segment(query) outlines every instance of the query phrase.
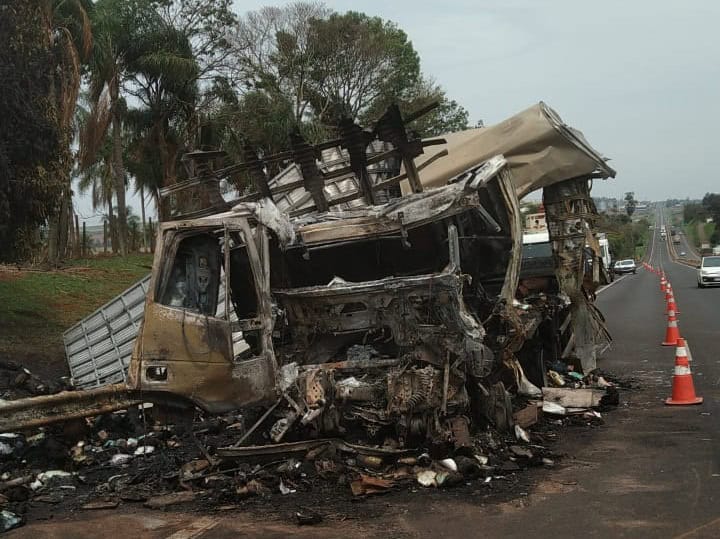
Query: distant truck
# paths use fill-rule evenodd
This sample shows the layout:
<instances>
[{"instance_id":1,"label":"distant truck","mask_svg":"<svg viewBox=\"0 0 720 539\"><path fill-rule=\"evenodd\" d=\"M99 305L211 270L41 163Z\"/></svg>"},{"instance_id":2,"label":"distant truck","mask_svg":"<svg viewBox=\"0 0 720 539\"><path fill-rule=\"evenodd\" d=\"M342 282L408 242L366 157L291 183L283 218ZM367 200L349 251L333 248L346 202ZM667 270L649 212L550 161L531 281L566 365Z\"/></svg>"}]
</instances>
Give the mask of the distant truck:
<instances>
[{"instance_id":1,"label":"distant truck","mask_svg":"<svg viewBox=\"0 0 720 539\"><path fill-rule=\"evenodd\" d=\"M600 248L600 257L606 270L609 272L612 267L612 261L610 252L609 241L604 233L600 233L598 236L598 240Z\"/></svg>"},{"instance_id":2,"label":"distant truck","mask_svg":"<svg viewBox=\"0 0 720 539\"><path fill-rule=\"evenodd\" d=\"M712 248L712 254L715 255L720 255L720 245L719 245Z\"/></svg>"}]
</instances>

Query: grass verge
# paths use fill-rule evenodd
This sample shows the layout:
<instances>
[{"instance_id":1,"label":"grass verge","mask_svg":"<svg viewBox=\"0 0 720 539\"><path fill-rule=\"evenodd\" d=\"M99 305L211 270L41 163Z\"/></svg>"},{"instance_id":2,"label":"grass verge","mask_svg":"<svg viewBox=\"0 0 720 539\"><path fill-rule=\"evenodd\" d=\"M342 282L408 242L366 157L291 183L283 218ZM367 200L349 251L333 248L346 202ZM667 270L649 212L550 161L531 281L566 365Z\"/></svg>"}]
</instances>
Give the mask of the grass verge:
<instances>
[{"instance_id":1,"label":"grass verge","mask_svg":"<svg viewBox=\"0 0 720 539\"><path fill-rule=\"evenodd\" d=\"M142 254L123 257L102 257L68 261L63 269L47 271L32 269L0 268L0 353L0 357L22 362L30 369L43 371L46 366L52 372L57 372L59 362L63 364L62 333L69 327L96 309L148 273L152 262L152 255Z\"/></svg>"}]
</instances>

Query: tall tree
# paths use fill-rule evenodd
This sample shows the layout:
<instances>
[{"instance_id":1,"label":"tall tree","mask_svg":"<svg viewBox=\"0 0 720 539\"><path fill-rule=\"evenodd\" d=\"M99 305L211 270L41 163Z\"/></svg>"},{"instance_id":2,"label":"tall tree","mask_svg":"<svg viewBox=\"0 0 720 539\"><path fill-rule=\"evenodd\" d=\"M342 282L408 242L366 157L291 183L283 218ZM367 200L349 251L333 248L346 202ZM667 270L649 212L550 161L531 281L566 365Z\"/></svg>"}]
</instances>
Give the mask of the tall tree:
<instances>
[{"instance_id":1,"label":"tall tree","mask_svg":"<svg viewBox=\"0 0 720 539\"><path fill-rule=\"evenodd\" d=\"M201 81L212 81L219 77L227 77L233 62L232 47L229 38L230 31L237 23L237 18L232 10L232 0L154 0L160 18L166 26L174 29L187 40L198 68L193 79Z\"/></svg>"},{"instance_id":2,"label":"tall tree","mask_svg":"<svg viewBox=\"0 0 720 539\"><path fill-rule=\"evenodd\" d=\"M625 203L625 209L628 216L631 217L635 211L636 207L636 201L634 197L634 192L626 192L624 197Z\"/></svg>"},{"instance_id":3,"label":"tall tree","mask_svg":"<svg viewBox=\"0 0 720 539\"><path fill-rule=\"evenodd\" d=\"M712 217L716 224L716 226L720 226L720 194L714 193L706 193L702 200L702 204L710 216Z\"/></svg>"},{"instance_id":4,"label":"tall tree","mask_svg":"<svg viewBox=\"0 0 720 539\"><path fill-rule=\"evenodd\" d=\"M201 88L209 88L215 81L226 80L230 58L230 44L227 39L230 27L236 23L230 0L155 0L156 17L152 19L152 28L136 40L137 53L129 64L129 74L126 91L138 105L128 112L128 123L133 132L131 151L132 161L128 166L135 177L137 190L142 194L147 191L157 201L158 188L175 182L182 171L178 169L181 153L195 147L199 136L200 119L213 104L210 100L203 100ZM153 51L148 54L141 51Z\"/></svg>"},{"instance_id":5,"label":"tall tree","mask_svg":"<svg viewBox=\"0 0 720 539\"><path fill-rule=\"evenodd\" d=\"M321 121L327 119L334 123L342 117L361 118L377 102L388 104L407 96L420 79L420 68L419 57L405 33L392 22L350 11L343 14L332 13L327 19L315 19L311 21L310 38L317 52L311 73L312 85L311 102L315 113Z\"/></svg>"},{"instance_id":6,"label":"tall tree","mask_svg":"<svg viewBox=\"0 0 720 539\"><path fill-rule=\"evenodd\" d=\"M75 164L75 158L70 152L70 146L76 130L75 115L76 104L80 88L82 64L88 60L93 41L89 13L92 13L93 5L90 0L53 0L46 3L52 14L53 32L56 37L55 46L56 61L60 69L56 78L57 97L61 128L63 135L63 147L67 148L67 155L61 166L61 175L64 187L54 212L49 219L48 258L51 263L56 263L65 256L68 242L68 230L73 230L72 211L71 172Z\"/></svg>"},{"instance_id":7,"label":"tall tree","mask_svg":"<svg viewBox=\"0 0 720 539\"><path fill-rule=\"evenodd\" d=\"M93 29L95 36L89 72L90 97L92 102L91 114L82 133L80 154L82 168L88 168L96 161L97 153L106 137L110 135L112 152L111 165L118 210L118 220L117 224L120 253L124 255L127 251L126 199L125 170L123 159L123 122L126 106L121 90L126 76L131 54L138 54L135 41L146 32L155 12L150 0L98 0L92 17Z\"/></svg>"},{"instance_id":8,"label":"tall tree","mask_svg":"<svg viewBox=\"0 0 720 539\"><path fill-rule=\"evenodd\" d=\"M309 111L311 94L311 71L316 64L320 53L318 40L311 39L313 21L327 18L333 12L320 3L296 2L280 8L268 7L247 13L238 23L232 39L235 61L229 80L240 83L239 92L263 92L272 100L278 101L281 97L290 102L295 123L299 124Z\"/></svg>"},{"instance_id":9,"label":"tall tree","mask_svg":"<svg viewBox=\"0 0 720 539\"><path fill-rule=\"evenodd\" d=\"M195 137L188 132L193 130L195 110L198 93L197 83L198 67L188 38L178 30L161 22L152 32L138 38L136 45L139 50L157 51L151 54L137 54L129 64L131 76L127 91L141 106L128 111L128 120L137 138L143 140L145 149L154 149L162 171L158 184L146 186L156 191L159 187L176 183L178 174L177 168L182 150L189 146L188 141Z\"/></svg>"},{"instance_id":10,"label":"tall tree","mask_svg":"<svg viewBox=\"0 0 720 539\"><path fill-rule=\"evenodd\" d=\"M467 128L467 111L446 96L441 87L420 73L419 58L406 34L392 22L354 12L339 14L318 3L298 2L281 8L268 7L247 14L241 18L233 38L237 60L232 81L244 81L236 87L240 95L234 117L229 116L235 129L261 147L278 151L287 148L287 134L275 132L284 128L300 130L311 141L330 136L340 117L349 116L366 123L377 119L391 102L399 103L403 111L414 110L435 100L442 102L440 107L410 127L422 135L432 135ZM242 115L242 110L255 111L254 115ZM269 133L261 126L272 126ZM223 115L230 111L224 106Z\"/></svg>"},{"instance_id":11,"label":"tall tree","mask_svg":"<svg viewBox=\"0 0 720 539\"><path fill-rule=\"evenodd\" d=\"M403 114L408 114L420 109L434 102L438 102L439 106L410 124L408 127L422 137L429 137L462 130L469 128L468 119L468 112L454 100L449 99L443 89L431 79L423 77L412 87L407 89L402 95L395 99L377 100L366 113L367 121L371 121L379 117L390 102L397 101Z\"/></svg>"},{"instance_id":12,"label":"tall tree","mask_svg":"<svg viewBox=\"0 0 720 539\"><path fill-rule=\"evenodd\" d=\"M70 191L70 171L72 167L70 144L73 113L79 87L81 62L91 40L85 8L90 8L89 2L78 0L54 1L37 0L18 2L3 0L0 4L0 33L3 37L3 45L0 49L0 113L3 119L0 126L0 258L9 260L28 257L36 244L38 224L49 221L51 233L60 234L59 217L67 214Z\"/></svg>"},{"instance_id":13,"label":"tall tree","mask_svg":"<svg viewBox=\"0 0 720 539\"><path fill-rule=\"evenodd\" d=\"M108 220L112 252L117 253L119 249L117 223L113 202L113 196L115 192L115 181L113 175L113 155L112 141L108 135L97 152L95 162L83 168L79 173L78 190L82 193L90 193L93 211L105 207L105 215ZM88 118L84 114L80 121L82 125Z\"/></svg>"}]
</instances>

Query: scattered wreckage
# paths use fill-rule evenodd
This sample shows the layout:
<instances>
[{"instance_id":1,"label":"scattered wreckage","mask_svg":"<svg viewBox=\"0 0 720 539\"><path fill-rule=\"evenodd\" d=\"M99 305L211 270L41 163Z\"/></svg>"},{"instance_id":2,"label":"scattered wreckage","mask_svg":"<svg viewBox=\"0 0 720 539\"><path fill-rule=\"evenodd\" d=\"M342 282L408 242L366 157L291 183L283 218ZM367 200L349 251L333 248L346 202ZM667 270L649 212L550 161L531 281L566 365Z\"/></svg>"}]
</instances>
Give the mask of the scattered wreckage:
<instances>
[{"instance_id":1,"label":"scattered wreckage","mask_svg":"<svg viewBox=\"0 0 720 539\"><path fill-rule=\"evenodd\" d=\"M502 496L524 485L521 470L534 466L551 467L563 456L552 449L559 430L571 426L590 430L603 421L600 411L611 404L612 391L599 391L609 383L596 374L582 376L571 371L553 376L563 387L546 388L543 400L516 398L513 431L504 433L490 427L476 430L467 446L452 448L447 444L426 442L414 447L399 447L388 438L382 445L355 444L350 436L312 439L256 446L236 445L250 423L244 413L213 416L199 412L191 430L184 430L181 423L163 421L156 408L146 409L145 418L133 417L132 409L102 415L74 424L54 425L21 433L0 435L0 532L21 525L24 521L51 518L53 514L137 506L158 510L182 506L185 511L210 512L239 510L263 513L264 518L287 518L291 509L293 519L300 525L317 523L325 518L342 519L345 512L357 516L359 508L352 500L400 490L399 496L418 488L457 488L464 492L477 494L477 489ZM33 393L47 391L47 385L30 376L16 382L12 393ZM5 374L15 380L22 367L6 363L0 364L0 389L6 386Z\"/></svg>"},{"instance_id":2,"label":"scattered wreckage","mask_svg":"<svg viewBox=\"0 0 720 539\"><path fill-rule=\"evenodd\" d=\"M405 125L418 115L403 119L394 106L369 130L348 121L339 126L340 138L314 147L295 137L291 151L261 159L248 145L245 163L224 166L222 152L194 152L187 159L191 179L161 192L166 220L160 224L151 278L138 285L147 295L143 306L115 309L127 321L119 326L100 309L106 338L94 338L86 320L68 332L76 344L80 335L85 345L73 349L72 358L83 356L98 381L98 387L0 403L0 431L10 432L86 416L94 416L148 402L179 415L198 408L208 415L242 411L244 427L216 456L227 459L253 455L307 453L331 446L337 451L360 455L369 462L409 458L407 451L432 445L459 449L473 447L473 434L489 424L527 440L524 428L540 410L562 415L598 406L598 394L587 396L587 406L563 406L559 388L542 403L543 387L571 383L597 388L596 360L610 338L592 300L603 275L592 225L595 213L590 193L590 180L616 174L579 133L566 126L552 109L541 103L495 126L447 135L442 139L418 140L409 136ZM554 264L542 275L523 275L520 197L543 187ZM255 191L229 204L220 195L218 183L241 173L252 180ZM510 392L536 399L518 417ZM274 178L267 178L268 163L293 162ZM359 491L385 489L380 480L360 479ZM438 470L427 470L420 484L438 484ZM133 349L128 366L121 352Z\"/></svg>"}]
</instances>

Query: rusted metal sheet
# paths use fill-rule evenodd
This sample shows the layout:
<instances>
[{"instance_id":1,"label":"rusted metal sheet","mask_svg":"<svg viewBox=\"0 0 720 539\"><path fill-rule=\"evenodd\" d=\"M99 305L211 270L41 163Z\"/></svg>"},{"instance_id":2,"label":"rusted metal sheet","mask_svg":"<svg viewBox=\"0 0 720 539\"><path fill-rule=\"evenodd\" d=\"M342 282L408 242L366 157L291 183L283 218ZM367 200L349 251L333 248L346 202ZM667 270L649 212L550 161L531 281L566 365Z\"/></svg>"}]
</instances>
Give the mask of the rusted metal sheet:
<instances>
[{"instance_id":1,"label":"rusted metal sheet","mask_svg":"<svg viewBox=\"0 0 720 539\"><path fill-rule=\"evenodd\" d=\"M543 197L550 237L556 262L556 275L561 289L570 299L570 309L573 337L566 347L562 357L578 359L583 372L589 372L595 369L597 358L609 345L610 337L601 315L591 301L590 295L592 291L585 288L586 260L585 253L588 231L592 230L597 213L590 194L589 180L585 177L558 183L544 188Z\"/></svg>"},{"instance_id":2,"label":"rusted metal sheet","mask_svg":"<svg viewBox=\"0 0 720 539\"><path fill-rule=\"evenodd\" d=\"M66 358L73 385L79 389L90 389L127 381L128 370L137 335L144 319L146 297L150 281L150 275L148 275L66 331L63 335ZM235 353L239 354L246 348L241 332L234 332L232 336ZM221 285L219 292L218 316L225 316L224 286ZM231 309L231 322L237 322L237 318Z\"/></svg>"},{"instance_id":3,"label":"rusted metal sheet","mask_svg":"<svg viewBox=\"0 0 720 539\"><path fill-rule=\"evenodd\" d=\"M0 432L15 432L23 429L42 426L58 421L62 421L94 415L98 415L126 408L141 402L124 384L115 384L100 388L80 391L67 391L52 395L28 398L11 401L4 401L0 403Z\"/></svg>"},{"instance_id":4,"label":"rusted metal sheet","mask_svg":"<svg viewBox=\"0 0 720 539\"><path fill-rule=\"evenodd\" d=\"M422 167L438 153L446 152L449 157L432 162L421 175L422 184L426 187L436 187L442 185L462 171L485 161L494 155L501 154L505 156L518 197L522 198L530 192L573 178L582 177L609 178L616 174L605 158L587 142L582 133L564 123L555 110L541 102L493 126L467 130L445 135L446 143L430 149L418 159L418 167ZM411 192L410 186L403 184L403 192Z\"/></svg>"}]
</instances>

